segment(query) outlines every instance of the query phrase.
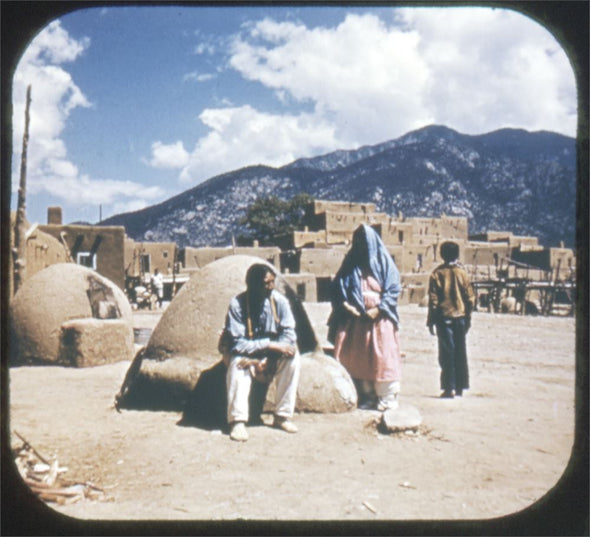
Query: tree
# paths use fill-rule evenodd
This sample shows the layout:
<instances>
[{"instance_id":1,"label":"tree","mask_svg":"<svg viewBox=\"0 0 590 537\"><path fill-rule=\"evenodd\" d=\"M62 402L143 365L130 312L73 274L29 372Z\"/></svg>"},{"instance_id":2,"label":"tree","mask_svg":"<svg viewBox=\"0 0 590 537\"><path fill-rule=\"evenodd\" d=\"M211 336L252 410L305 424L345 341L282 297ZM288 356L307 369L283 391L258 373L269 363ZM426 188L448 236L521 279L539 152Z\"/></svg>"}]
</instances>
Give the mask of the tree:
<instances>
[{"instance_id":1,"label":"tree","mask_svg":"<svg viewBox=\"0 0 590 537\"><path fill-rule=\"evenodd\" d=\"M275 196L257 198L253 204L249 206L247 213L240 223L245 227L245 232L241 239L257 239L261 245L271 245L276 237L287 234L295 230L303 228L306 222L306 206L314 200L309 194L302 193L296 195L289 201L282 200Z\"/></svg>"}]
</instances>

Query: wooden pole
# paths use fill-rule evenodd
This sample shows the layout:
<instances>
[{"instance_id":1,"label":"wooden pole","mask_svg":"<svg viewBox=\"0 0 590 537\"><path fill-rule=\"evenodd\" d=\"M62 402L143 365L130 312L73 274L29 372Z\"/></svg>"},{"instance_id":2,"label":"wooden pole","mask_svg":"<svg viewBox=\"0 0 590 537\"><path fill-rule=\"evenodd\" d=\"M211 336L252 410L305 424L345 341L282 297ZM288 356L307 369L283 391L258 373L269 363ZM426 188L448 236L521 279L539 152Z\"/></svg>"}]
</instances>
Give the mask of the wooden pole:
<instances>
[{"instance_id":1,"label":"wooden pole","mask_svg":"<svg viewBox=\"0 0 590 537\"><path fill-rule=\"evenodd\" d=\"M31 85L27 86L25 113L25 124L21 157L20 180L18 194L18 201L15 226L14 267L14 293L16 293L20 287L26 276L26 179L27 157L29 134L29 125L30 117L29 113L31 98Z\"/></svg>"},{"instance_id":2,"label":"wooden pole","mask_svg":"<svg viewBox=\"0 0 590 537\"><path fill-rule=\"evenodd\" d=\"M176 282L177 264L178 254L176 245L174 246L173 261L173 271L172 275L173 275L172 287L171 296L171 301L176 295Z\"/></svg>"}]
</instances>

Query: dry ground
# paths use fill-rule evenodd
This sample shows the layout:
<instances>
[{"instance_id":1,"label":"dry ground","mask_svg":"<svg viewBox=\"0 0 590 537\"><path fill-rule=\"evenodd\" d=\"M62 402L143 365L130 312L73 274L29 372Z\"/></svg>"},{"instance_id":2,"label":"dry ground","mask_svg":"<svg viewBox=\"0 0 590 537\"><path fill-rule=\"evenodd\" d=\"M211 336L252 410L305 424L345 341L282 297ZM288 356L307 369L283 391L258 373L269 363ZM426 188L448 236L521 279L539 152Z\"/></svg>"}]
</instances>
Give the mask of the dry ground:
<instances>
[{"instance_id":1,"label":"dry ground","mask_svg":"<svg viewBox=\"0 0 590 537\"><path fill-rule=\"evenodd\" d=\"M108 501L85 501L52 508L69 516L83 519L164 520L342 520L485 519L511 514L532 504L556 485L568 462L574 439L574 319L475 313L468 341L472 386L463 398L439 400L436 339L427 333L424 309L411 305L401 307L401 338L404 360L401 402L418 408L424 419L419 435L381 435L375 427L376 413L357 410L339 415L304 414L295 416L301 432L293 436L267 427L251 428L248 443L234 443L223 433L179 426L180 412L114 411L113 402L130 362L85 369L54 367L23 367L10 369L10 427L25 437L38 451L68 467L67 479L93 483L107 491ZM322 338L327 308L316 304L308 310ZM136 314L136 326L154 325L157 314Z\"/></svg>"}]
</instances>

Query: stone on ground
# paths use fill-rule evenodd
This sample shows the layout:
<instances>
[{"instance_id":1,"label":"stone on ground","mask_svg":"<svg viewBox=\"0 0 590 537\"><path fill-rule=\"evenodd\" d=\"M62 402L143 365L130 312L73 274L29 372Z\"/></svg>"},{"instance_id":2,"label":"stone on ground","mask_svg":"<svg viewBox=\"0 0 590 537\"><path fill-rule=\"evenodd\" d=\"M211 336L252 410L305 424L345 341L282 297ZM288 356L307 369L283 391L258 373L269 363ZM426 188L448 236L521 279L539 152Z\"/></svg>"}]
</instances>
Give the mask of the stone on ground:
<instances>
[{"instance_id":1,"label":"stone on ground","mask_svg":"<svg viewBox=\"0 0 590 537\"><path fill-rule=\"evenodd\" d=\"M382 417L381 424L386 431L394 433L409 430L415 430L422 424L422 417L418 409L411 405L400 403L399 407L395 409L389 409L382 413Z\"/></svg>"}]
</instances>

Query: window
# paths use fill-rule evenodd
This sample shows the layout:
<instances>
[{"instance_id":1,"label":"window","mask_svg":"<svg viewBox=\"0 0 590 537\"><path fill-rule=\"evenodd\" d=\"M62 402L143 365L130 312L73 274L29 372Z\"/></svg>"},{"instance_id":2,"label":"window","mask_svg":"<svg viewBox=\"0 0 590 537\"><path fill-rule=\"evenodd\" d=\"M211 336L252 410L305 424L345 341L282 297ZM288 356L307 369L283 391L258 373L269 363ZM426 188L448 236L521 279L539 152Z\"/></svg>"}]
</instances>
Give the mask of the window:
<instances>
[{"instance_id":1,"label":"window","mask_svg":"<svg viewBox=\"0 0 590 537\"><path fill-rule=\"evenodd\" d=\"M422 269L423 262L423 258L422 254L417 254L416 261L416 271L420 271L421 267Z\"/></svg>"},{"instance_id":2,"label":"window","mask_svg":"<svg viewBox=\"0 0 590 537\"><path fill-rule=\"evenodd\" d=\"M140 266L140 272L146 273L150 273L151 271L151 262L150 255L148 254L141 254L140 259L141 268Z\"/></svg>"},{"instance_id":3,"label":"window","mask_svg":"<svg viewBox=\"0 0 590 537\"><path fill-rule=\"evenodd\" d=\"M78 252L76 258L77 265L78 264L92 269L96 269L96 254L89 252Z\"/></svg>"}]
</instances>

